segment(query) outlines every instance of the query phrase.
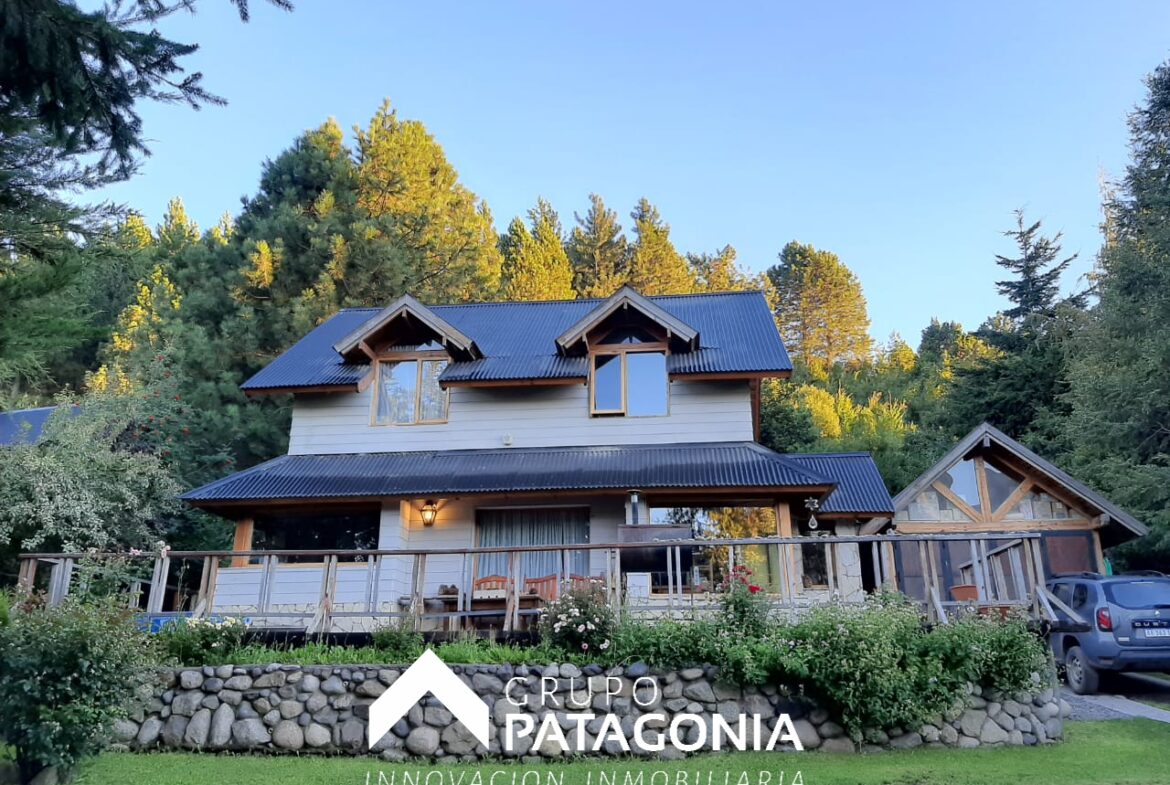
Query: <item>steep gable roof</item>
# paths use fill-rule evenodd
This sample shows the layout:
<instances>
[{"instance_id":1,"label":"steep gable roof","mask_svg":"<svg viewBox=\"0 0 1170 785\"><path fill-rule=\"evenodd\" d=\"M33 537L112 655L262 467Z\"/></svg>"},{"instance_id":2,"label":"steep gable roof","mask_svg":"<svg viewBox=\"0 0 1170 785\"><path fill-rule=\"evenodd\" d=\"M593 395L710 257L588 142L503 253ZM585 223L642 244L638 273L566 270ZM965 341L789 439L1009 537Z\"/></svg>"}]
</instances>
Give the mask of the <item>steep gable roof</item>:
<instances>
[{"instance_id":1,"label":"steep gable roof","mask_svg":"<svg viewBox=\"0 0 1170 785\"><path fill-rule=\"evenodd\" d=\"M439 379L444 384L504 383L531 380L555 380L584 383L588 375L588 357L562 355L556 340L605 301L597 299L565 301L484 303L425 307L432 314L475 343L482 356L476 359L455 358ZM735 374L785 377L793 367L775 326L773 315L761 292L744 292L646 297L650 303L702 335L698 349L673 353L667 359L668 372L673 376ZM245 392L256 393L289 390L356 390L370 370L365 359L347 360L335 348L386 309L345 309L324 322L242 385Z\"/></svg>"},{"instance_id":2,"label":"steep gable roof","mask_svg":"<svg viewBox=\"0 0 1170 785\"><path fill-rule=\"evenodd\" d=\"M1118 524L1134 536L1143 536L1149 531L1145 525L1109 500L1001 431L985 422L975 428L929 469L893 498L895 510L901 510L951 468L979 446L994 447L1014 457L1045 478L1049 483L1081 501L1087 507L1107 516L1107 525ZM875 521L863 527L862 533L875 533L889 521Z\"/></svg>"},{"instance_id":3,"label":"steep gable roof","mask_svg":"<svg viewBox=\"0 0 1170 785\"><path fill-rule=\"evenodd\" d=\"M670 336L688 345L692 349L698 346L699 332L629 286L625 284L614 294L585 315L556 339L556 344L563 353L569 353L576 344L583 343L589 332L600 325L609 317L622 309L633 309L665 329Z\"/></svg>"},{"instance_id":4,"label":"steep gable roof","mask_svg":"<svg viewBox=\"0 0 1170 785\"><path fill-rule=\"evenodd\" d=\"M368 358L365 352L374 337L386 330L397 320L407 321L412 320L435 336L446 347L454 353L462 353L472 360L481 355L473 339L464 334L437 314L407 293L373 316L334 345L334 350L346 360L363 360Z\"/></svg>"}]
</instances>

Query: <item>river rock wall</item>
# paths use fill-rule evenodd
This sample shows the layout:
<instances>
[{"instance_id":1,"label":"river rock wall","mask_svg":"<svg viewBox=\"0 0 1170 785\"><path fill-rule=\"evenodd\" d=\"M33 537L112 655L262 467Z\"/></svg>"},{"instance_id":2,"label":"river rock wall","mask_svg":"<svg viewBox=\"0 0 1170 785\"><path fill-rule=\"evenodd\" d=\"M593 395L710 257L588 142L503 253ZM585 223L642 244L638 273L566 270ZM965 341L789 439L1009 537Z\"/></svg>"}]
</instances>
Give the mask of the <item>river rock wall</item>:
<instances>
[{"instance_id":1,"label":"river rock wall","mask_svg":"<svg viewBox=\"0 0 1170 785\"><path fill-rule=\"evenodd\" d=\"M532 739L519 738L511 751L502 744L508 712L529 712L537 723L551 711L569 739L584 731L584 744L594 756L627 754L612 737L592 751L604 714L616 714L624 738L633 739L637 717L655 712L666 718L644 721L643 735L662 731L677 715L697 715L709 721L718 714L733 722L740 714L760 715L767 729L774 728L780 715L787 714L805 749L838 752L869 751L884 748L1011 746L1046 744L1061 739L1070 708L1049 689L1007 697L971 688L964 701L920 727L869 730L860 741L851 739L827 711L772 686L740 688L721 682L714 667L659 672L637 663L623 668L579 667L569 664L543 666L450 666L491 709L490 746L485 749L432 695L422 699L370 750L366 738L370 704L404 673L402 666L226 666L164 670L137 691L136 708L113 726L110 747L126 750L179 749L271 753L377 754L387 760L434 758L473 760L488 756L546 758L565 754L555 743L532 749ZM593 711L599 717L579 727L566 714ZM656 758L683 757L685 753L669 745ZM518 709L513 703L530 700L530 708ZM679 735L696 742L692 729ZM709 739L698 751L711 748Z\"/></svg>"}]
</instances>

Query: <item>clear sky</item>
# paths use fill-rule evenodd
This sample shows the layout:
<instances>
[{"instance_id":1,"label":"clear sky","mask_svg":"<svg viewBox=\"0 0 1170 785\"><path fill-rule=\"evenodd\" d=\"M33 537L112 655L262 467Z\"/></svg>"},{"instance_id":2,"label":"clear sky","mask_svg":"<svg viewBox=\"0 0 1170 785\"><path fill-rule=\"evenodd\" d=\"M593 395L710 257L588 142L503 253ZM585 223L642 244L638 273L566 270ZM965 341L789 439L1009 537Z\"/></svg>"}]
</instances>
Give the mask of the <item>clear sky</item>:
<instances>
[{"instance_id":1,"label":"clear sky","mask_svg":"<svg viewBox=\"0 0 1170 785\"><path fill-rule=\"evenodd\" d=\"M1018 206L1065 235L1065 249L1082 254L1066 284L1074 287L1099 248L1099 175L1121 175L1127 160L1126 114L1144 96L1142 77L1170 55L1170 2L795 3L587 2L333 2L298 0L291 15L252 0L253 21L242 26L224 0L202 0L199 14L166 20L164 32L203 45L191 64L230 105L194 112L180 105L142 107L154 154L138 176L105 192L157 222L169 198L178 194L203 227L256 188L261 162L285 149L301 131L334 116L346 127L366 123L385 96L404 117L421 119L444 147L466 185L488 201L500 229L544 195L568 224L595 191L624 217L643 194L660 207L680 251L712 251L731 243L745 266L762 271L791 238L835 251L858 274L866 290L875 338L897 330L913 343L932 315L974 327L1003 304L994 289L994 253L1012 250L1002 235Z\"/></svg>"}]
</instances>

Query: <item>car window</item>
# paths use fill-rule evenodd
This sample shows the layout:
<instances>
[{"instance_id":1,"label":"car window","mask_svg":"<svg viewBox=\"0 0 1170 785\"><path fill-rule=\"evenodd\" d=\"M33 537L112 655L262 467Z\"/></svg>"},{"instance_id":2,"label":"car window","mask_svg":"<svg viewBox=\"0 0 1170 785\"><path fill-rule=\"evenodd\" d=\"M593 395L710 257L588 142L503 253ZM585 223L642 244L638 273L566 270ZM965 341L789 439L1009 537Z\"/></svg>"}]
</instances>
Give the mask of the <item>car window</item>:
<instances>
[{"instance_id":1,"label":"car window","mask_svg":"<svg viewBox=\"0 0 1170 785\"><path fill-rule=\"evenodd\" d=\"M1065 583L1058 583L1053 585L1052 592L1058 599L1066 604L1070 604L1071 598L1071 588L1069 584Z\"/></svg>"},{"instance_id":2,"label":"car window","mask_svg":"<svg viewBox=\"0 0 1170 785\"><path fill-rule=\"evenodd\" d=\"M1170 608L1170 580L1156 578L1127 581L1117 581L1106 584L1105 589L1107 599L1112 603L1128 609Z\"/></svg>"},{"instance_id":3,"label":"car window","mask_svg":"<svg viewBox=\"0 0 1170 785\"><path fill-rule=\"evenodd\" d=\"M1086 605L1090 599L1090 591L1088 586L1084 584L1078 584L1073 587L1071 607L1078 610Z\"/></svg>"}]
</instances>

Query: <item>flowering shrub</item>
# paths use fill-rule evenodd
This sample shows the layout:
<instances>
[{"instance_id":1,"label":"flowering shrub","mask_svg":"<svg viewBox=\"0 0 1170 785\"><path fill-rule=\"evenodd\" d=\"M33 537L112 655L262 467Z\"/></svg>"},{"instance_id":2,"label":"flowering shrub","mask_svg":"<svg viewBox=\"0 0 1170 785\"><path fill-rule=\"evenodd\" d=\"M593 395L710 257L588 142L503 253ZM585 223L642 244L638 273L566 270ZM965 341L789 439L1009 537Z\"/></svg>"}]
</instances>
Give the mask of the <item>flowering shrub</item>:
<instances>
[{"instance_id":1,"label":"flowering shrub","mask_svg":"<svg viewBox=\"0 0 1170 785\"><path fill-rule=\"evenodd\" d=\"M233 652L241 647L247 628L241 619L233 617L216 617L212 618L180 618L162 628L157 636L166 656L182 665L201 665L213 662L224 662Z\"/></svg>"},{"instance_id":2,"label":"flowering shrub","mask_svg":"<svg viewBox=\"0 0 1170 785\"><path fill-rule=\"evenodd\" d=\"M546 606L540 617L539 628L543 641L566 652L603 655L612 645L615 622L614 614L606 601L603 588L594 584L580 588L572 588Z\"/></svg>"},{"instance_id":3,"label":"flowering shrub","mask_svg":"<svg viewBox=\"0 0 1170 785\"><path fill-rule=\"evenodd\" d=\"M29 782L45 767L56 766L67 771L85 757L97 753L108 740L107 726L126 711L128 700L141 682L143 671L153 663L153 643L134 623L131 612L112 599L95 602L72 597L50 608L39 595L22 599L19 609L13 606L6 623L0 625L0 747L7 745L15 754L22 782Z\"/></svg>"},{"instance_id":4,"label":"flowering shrub","mask_svg":"<svg viewBox=\"0 0 1170 785\"><path fill-rule=\"evenodd\" d=\"M728 575L719 585L718 590L721 594L722 626L741 636L756 637L763 635L768 626L768 604L761 587L752 580L753 573L747 566L734 566Z\"/></svg>"}]
</instances>

